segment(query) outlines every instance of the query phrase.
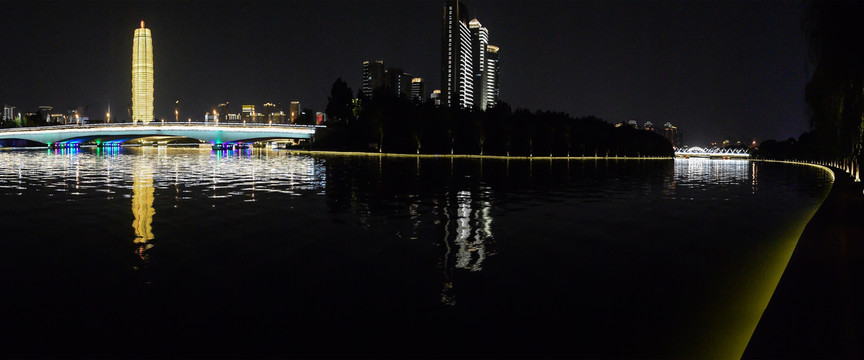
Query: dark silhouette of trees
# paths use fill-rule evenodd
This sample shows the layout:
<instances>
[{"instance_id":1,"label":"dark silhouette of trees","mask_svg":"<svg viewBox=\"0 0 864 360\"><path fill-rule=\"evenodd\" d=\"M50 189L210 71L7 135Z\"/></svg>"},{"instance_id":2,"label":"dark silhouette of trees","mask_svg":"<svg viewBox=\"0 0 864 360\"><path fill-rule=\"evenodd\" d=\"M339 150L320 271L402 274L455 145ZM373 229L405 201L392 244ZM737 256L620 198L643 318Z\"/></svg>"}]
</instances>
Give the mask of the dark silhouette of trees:
<instances>
[{"instance_id":1,"label":"dark silhouette of trees","mask_svg":"<svg viewBox=\"0 0 864 360\"><path fill-rule=\"evenodd\" d=\"M325 111L330 122L334 124L337 124L349 122L353 116L352 114L353 104L353 97L352 92L347 83L340 78L338 78L331 87L331 93L328 99L328 103Z\"/></svg>"},{"instance_id":2,"label":"dark silhouette of trees","mask_svg":"<svg viewBox=\"0 0 864 360\"><path fill-rule=\"evenodd\" d=\"M824 160L835 161L860 161L862 154L862 141L864 141L864 53L861 49L861 20L864 16L864 2L851 1L843 2L813 1L808 6L804 20L805 31L809 42L809 60L813 68L811 78L806 87L805 96L812 128L815 132L813 140L818 141L819 154Z\"/></svg>"},{"instance_id":3,"label":"dark silhouette of trees","mask_svg":"<svg viewBox=\"0 0 864 360\"><path fill-rule=\"evenodd\" d=\"M296 124L309 125L314 125L316 122L315 113L312 109L308 108L303 108L297 118L295 122Z\"/></svg>"},{"instance_id":4,"label":"dark silhouette of trees","mask_svg":"<svg viewBox=\"0 0 864 360\"><path fill-rule=\"evenodd\" d=\"M341 79L336 81L327 107L329 120L327 134L318 137L312 147L318 149L417 154L451 154L534 156L674 156L671 144L659 134L631 128L619 128L594 117L574 118L565 113L545 111L514 110L505 102L485 111L453 109L435 106L431 101L423 102L396 96L386 89L376 89L370 99L359 93L355 103L351 101L348 86ZM351 119L348 123L330 114L333 109L341 109L343 118ZM354 113L347 115L347 104L353 104Z\"/></svg>"},{"instance_id":5,"label":"dark silhouette of trees","mask_svg":"<svg viewBox=\"0 0 864 360\"><path fill-rule=\"evenodd\" d=\"M803 20L804 29L809 45L808 63L813 67L811 77L805 88L805 99L807 104L811 130L801 135L798 139L790 138L784 141L769 140L762 142L757 150L750 152L754 157L770 159L804 160L836 164L846 168L857 168L862 159L864 144L864 53L860 48L860 20L864 15L864 2L812 1L807 5Z\"/></svg>"}]
</instances>

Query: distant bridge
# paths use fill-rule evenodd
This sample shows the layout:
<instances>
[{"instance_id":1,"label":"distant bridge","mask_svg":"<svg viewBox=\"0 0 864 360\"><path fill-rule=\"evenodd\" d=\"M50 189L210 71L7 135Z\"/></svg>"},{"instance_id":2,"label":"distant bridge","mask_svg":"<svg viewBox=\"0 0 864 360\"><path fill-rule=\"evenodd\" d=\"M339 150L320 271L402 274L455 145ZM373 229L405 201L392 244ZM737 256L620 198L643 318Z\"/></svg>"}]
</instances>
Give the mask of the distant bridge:
<instances>
[{"instance_id":1,"label":"distant bridge","mask_svg":"<svg viewBox=\"0 0 864 360\"><path fill-rule=\"evenodd\" d=\"M722 149L714 148L708 149L700 147L691 147L683 149L676 148L675 153L676 157L685 158L717 158L740 159L744 159L749 158L749 154L747 150L743 149Z\"/></svg>"},{"instance_id":2,"label":"distant bridge","mask_svg":"<svg viewBox=\"0 0 864 360\"><path fill-rule=\"evenodd\" d=\"M249 124L227 124L184 122L152 122L148 124L119 123L78 125L65 125L0 129L0 140L27 140L52 146L63 145L75 145L87 142L92 142L98 145L115 144L142 138L150 138L164 142L181 138L196 139L217 146L225 144L233 144L288 139L311 139L321 125Z\"/></svg>"}]
</instances>

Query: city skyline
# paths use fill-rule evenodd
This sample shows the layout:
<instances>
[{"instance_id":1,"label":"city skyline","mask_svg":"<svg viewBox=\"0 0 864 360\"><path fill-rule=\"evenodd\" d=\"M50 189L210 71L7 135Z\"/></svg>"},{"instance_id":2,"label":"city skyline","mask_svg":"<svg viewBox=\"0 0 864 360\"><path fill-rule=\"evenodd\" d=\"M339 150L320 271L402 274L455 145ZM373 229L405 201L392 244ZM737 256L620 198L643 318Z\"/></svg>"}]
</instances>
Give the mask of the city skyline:
<instances>
[{"instance_id":1,"label":"city skyline","mask_svg":"<svg viewBox=\"0 0 864 360\"><path fill-rule=\"evenodd\" d=\"M87 106L92 118L110 108L120 114L130 98L128 79L130 38L126 34L143 18L159 36L155 52L156 82L160 85L155 104L157 117L173 118L176 100L182 113L197 116L227 100L237 104L300 101L316 111L323 110L332 82L341 76L356 93L362 84L358 63L374 58L406 68L427 80L426 95L436 88L440 59L441 1L394 2L300 1L284 3L187 2L55 3L4 2L0 7L14 19L38 7L50 9L40 12L40 21L6 21L0 24L7 62L0 78L0 100L20 108ZM661 124L669 121L684 129L695 144L723 137L787 138L808 130L802 91L807 80L806 48L800 28L801 3L772 2L698 3L618 2L522 2L470 1L471 12L494 32L495 44L506 50L500 99L514 107L568 112L575 116L595 115L611 123L632 120ZM66 26L69 14L75 14L74 26ZM235 19L256 19L248 23Z\"/></svg>"}]
</instances>

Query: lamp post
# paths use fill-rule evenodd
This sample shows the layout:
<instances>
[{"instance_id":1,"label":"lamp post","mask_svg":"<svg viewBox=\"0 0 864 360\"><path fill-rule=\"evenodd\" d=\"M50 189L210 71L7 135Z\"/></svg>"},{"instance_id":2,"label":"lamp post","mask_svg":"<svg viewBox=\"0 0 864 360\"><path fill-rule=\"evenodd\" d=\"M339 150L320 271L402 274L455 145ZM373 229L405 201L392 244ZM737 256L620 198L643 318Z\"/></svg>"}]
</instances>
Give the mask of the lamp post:
<instances>
[{"instance_id":1,"label":"lamp post","mask_svg":"<svg viewBox=\"0 0 864 360\"><path fill-rule=\"evenodd\" d=\"M215 124L218 125L218 114L216 110L213 111L213 112Z\"/></svg>"},{"instance_id":2,"label":"lamp post","mask_svg":"<svg viewBox=\"0 0 864 360\"><path fill-rule=\"evenodd\" d=\"M106 112L106 123L110 123L110 112Z\"/></svg>"}]
</instances>

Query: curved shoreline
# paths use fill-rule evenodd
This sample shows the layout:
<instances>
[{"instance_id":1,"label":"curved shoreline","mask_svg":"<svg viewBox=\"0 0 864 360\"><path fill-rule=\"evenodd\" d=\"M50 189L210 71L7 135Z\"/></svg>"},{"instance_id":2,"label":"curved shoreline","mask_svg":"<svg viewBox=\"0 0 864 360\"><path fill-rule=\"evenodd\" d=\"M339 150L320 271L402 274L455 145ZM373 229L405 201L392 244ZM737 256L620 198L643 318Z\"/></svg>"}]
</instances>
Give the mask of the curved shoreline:
<instances>
[{"instance_id":1,"label":"curved shoreline","mask_svg":"<svg viewBox=\"0 0 864 360\"><path fill-rule=\"evenodd\" d=\"M803 248L815 240L812 234L820 232L821 225L814 221L822 218L832 204L829 200L837 195L840 188L847 186L852 181L840 170L821 165L803 162L754 159L745 159L750 161L815 167L828 173L831 179L831 186L821 203L802 217L801 225L790 228L780 236L789 240L775 250L774 256L767 260L769 264L762 264L769 269L779 269L775 271L763 271L763 278L750 283L750 299L739 299L738 304L743 309L741 318L713 333L706 342L711 344L700 350L687 355L698 358L737 358L754 356L754 348L763 347L765 329L773 327L781 334L786 330L785 325L776 323L775 317L794 317L800 309L793 312L783 309L784 305L778 303L785 300L780 299L788 283L798 281L791 274L790 268L795 268L801 261L796 259L808 256ZM405 154L301 150L288 150L292 153L311 155L320 154L325 155L405 158L443 158L517 160L674 160L674 157L536 157L517 156L440 154ZM796 357L802 353L792 350L755 354L755 357L784 358Z\"/></svg>"},{"instance_id":2,"label":"curved shoreline","mask_svg":"<svg viewBox=\"0 0 864 360\"><path fill-rule=\"evenodd\" d=\"M806 226L778 285L750 340L742 357L747 358L841 358L860 357L864 352L864 347L859 340L864 338L864 311L859 304L864 302L864 239L864 184L854 181L841 170L826 167L835 174L835 181L826 199Z\"/></svg>"}]
</instances>

